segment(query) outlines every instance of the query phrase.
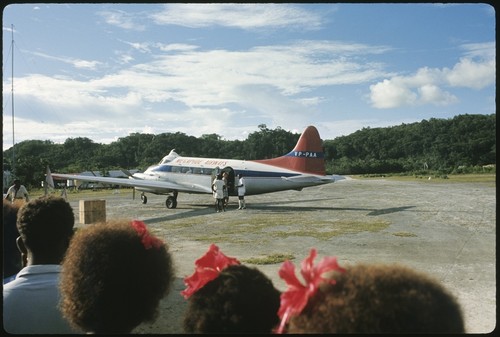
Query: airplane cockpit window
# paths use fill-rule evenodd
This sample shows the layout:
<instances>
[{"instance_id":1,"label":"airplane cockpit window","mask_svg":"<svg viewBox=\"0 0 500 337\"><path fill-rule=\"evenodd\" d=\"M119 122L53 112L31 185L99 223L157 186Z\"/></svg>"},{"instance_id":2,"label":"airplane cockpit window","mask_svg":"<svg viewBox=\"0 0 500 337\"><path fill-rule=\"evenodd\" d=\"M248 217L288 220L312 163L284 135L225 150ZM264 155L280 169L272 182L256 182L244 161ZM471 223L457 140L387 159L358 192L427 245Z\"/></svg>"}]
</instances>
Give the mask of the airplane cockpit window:
<instances>
[{"instance_id":1,"label":"airplane cockpit window","mask_svg":"<svg viewBox=\"0 0 500 337\"><path fill-rule=\"evenodd\" d=\"M152 170L152 171L157 172L172 172L172 166L168 165L160 165L153 169Z\"/></svg>"}]
</instances>

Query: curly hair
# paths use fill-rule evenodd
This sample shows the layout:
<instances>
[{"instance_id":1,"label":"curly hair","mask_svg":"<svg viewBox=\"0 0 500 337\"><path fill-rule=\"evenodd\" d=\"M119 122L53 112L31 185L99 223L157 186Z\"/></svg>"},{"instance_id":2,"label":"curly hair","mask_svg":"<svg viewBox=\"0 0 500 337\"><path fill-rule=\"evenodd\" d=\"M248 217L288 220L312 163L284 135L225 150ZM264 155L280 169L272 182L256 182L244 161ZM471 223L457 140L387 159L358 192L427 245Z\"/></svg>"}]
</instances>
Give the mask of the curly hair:
<instances>
[{"instance_id":1,"label":"curly hair","mask_svg":"<svg viewBox=\"0 0 500 337\"><path fill-rule=\"evenodd\" d=\"M242 265L233 265L224 269L219 276L205 285L190 297L188 307L184 319L184 332L189 333L270 333L280 320L277 314L280 304L280 292L273 286L272 282L267 276L257 269Z\"/></svg>"},{"instance_id":2,"label":"curly hair","mask_svg":"<svg viewBox=\"0 0 500 337\"><path fill-rule=\"evenodd\" d=\"M452 295L448 293L444 287L435 280L424 274L403 266L393 265L367 265L362 264L347 268L344 273L337 273L332 277L336 280L336 284L324 284L316 294L309 302L301 314L290 319L288 332L293 333L464 333L464 324L461 309Z\"/></svg>"},{"instance_id":3,"label":"curly hair","mask_svg":"<svg viewBox=\"0 0 500 337\"><path fill-rule=\"evenodd\" d=\"M3 199L3 237L4 241L3 250L3 263L4 277L8 277L14 275L22 268L21 261L21 256L16 244L16 240L19 235L16 225L19 207L17 204L13 204L5 199Z\"/></svg>"},{"instance_id":4,"label":"curly hair","mask_svg":"<svg viewBox=\"0 0 500 337\"><path fill-rule=\"evenodd\" d=\"M57 256L61 259L69 241L73 234L75 219L72 207L66 200L60 197L50 196L45 196L33 200L23 205L18 212L17 223L17 228L25 246L35 254L41 256ZM65 244L61 248L61 243Z\"/></svg>"},{"instance_id":5,"label":"curly hair","mask_svg":"<svg viewBox=\"0 0 500 337\"><path fill-rule=\"evenodd\" d=\"M9 201L5 199L3 199L3 221L12 221L12 219L14 219L14 223L16 222L17 216L18 211L20 207L16 204L14 202L14 204Z\"/></svg>"},{"instance_id":6,"label":"curly hair","mask_svg":"<svg viewBox=\"0 0 500 337\"><path fill-rule=\"evenodd\" d=\"M62 265L60 288L62 297L61 308L63 315L75 326L87 332L102 333L129 333L142 322L154 320L158 314L159 302L170 290L174 277L172 258L165 243L154 247L146 245L138 232L129 220L117 220L91 225L78 231L72 240Z\"/></svg>"}]
</instances>

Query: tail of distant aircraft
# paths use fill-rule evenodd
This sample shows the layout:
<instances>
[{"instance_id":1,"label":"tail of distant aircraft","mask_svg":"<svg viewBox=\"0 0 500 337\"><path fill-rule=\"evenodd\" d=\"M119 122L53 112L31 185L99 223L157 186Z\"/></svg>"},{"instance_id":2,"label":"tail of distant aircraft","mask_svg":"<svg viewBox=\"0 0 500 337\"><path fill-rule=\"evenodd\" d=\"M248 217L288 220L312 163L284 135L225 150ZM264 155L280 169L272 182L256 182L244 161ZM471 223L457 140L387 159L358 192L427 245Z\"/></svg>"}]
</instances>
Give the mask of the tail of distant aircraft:
<instances>
[{"instance_id":1,"label":"tail of distant aircraft","mask_svg":"<svg viewBox=\"0 0 500 337\"><path fill-rule=\"evenodd\" d=\"M292 151L285 155L277 158L261 160L254 160L258 162L279 167L310 174L325 175L326 169L325 171L323 145L317 129L313 126L308 126L301 135L296 145Z\"/></svg>"}]
</instances>

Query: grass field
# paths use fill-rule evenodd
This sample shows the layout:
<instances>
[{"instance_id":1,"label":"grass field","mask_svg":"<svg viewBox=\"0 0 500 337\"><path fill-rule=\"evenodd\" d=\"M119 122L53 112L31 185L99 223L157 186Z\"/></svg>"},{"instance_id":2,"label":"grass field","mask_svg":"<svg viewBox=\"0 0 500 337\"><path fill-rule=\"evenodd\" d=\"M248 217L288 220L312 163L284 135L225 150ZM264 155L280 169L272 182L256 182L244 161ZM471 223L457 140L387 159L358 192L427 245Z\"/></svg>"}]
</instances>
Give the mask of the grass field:
<instances>
[{"instance_id":1,"label":"grass field","mask_svg":"<svg viewBox=\"0 0 500 337\"><path fill-rule=\"evenodd\" d=\"M402 176L398 175L374 176L370 176L356 175L351 177L358 179L384 179L398 181L425 181L434 182L453 183L457 182L464 183L472 183L476 182L487 183L496 183L496 174L458 174L456 175L448 175L441 177L432 176L414 175Z\"/></svg>"}]
</instances>

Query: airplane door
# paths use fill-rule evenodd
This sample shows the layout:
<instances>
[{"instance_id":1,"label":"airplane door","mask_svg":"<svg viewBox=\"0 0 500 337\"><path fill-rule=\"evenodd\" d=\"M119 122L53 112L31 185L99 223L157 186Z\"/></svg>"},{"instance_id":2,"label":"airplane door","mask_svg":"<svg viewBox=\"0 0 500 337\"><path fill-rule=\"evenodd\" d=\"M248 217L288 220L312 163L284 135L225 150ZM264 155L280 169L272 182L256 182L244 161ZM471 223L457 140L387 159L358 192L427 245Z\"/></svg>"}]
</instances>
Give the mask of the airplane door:
<instances>
[{"instance_id":1,"label":"airplane door","mask_svg":"<svg viewBox=\"0 0 500 337\"><path fill-rule=\"evenodd\" d=\"M230 167L226 167L221 170L223 172L227 172L228 174L228 179L227 183L228 193L230 196L234 196L237 195L237 188L235 188L235 175L234 170Z\"/></svg>"}]
</instances>

